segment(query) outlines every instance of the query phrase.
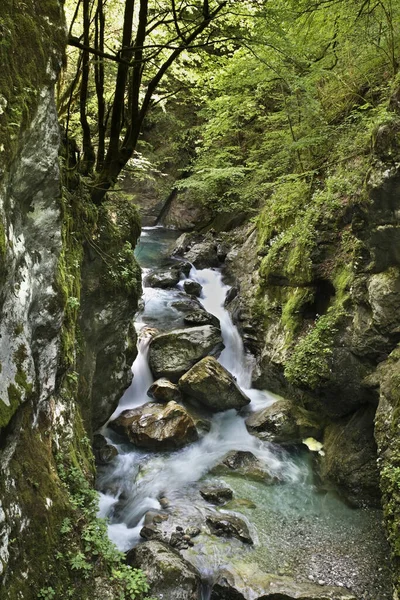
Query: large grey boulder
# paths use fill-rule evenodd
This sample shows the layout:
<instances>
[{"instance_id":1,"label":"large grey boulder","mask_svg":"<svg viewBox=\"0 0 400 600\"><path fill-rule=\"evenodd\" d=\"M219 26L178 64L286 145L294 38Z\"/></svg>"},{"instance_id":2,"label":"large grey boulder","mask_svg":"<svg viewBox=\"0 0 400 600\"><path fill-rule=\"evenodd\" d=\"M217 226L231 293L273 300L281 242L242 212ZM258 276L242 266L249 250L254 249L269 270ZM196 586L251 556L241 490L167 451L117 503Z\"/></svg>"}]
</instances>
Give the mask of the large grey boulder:
<instances>
[{"instance_id":1,"label":"large grey boulder","mask_svg":"<svg viewBox=\"0 0 400 600\"><path fill-rule=\"evenodd\" d=\"M151 371L156 378L165 377L175 382L196 363L209 354L218 356L223 348L223 343L220 330L213 326L209 325L194 327L187 329L181 329L158 335L153 338L149 348L149 363Z\"/></svg>"},{"instance_id":2,"label":"large grey boulder","mask_svg":"<svg viewBox=\"0 0 400 600\"><path fill-rule=\"evenodd\" d=\"M318 422L314 414L299 407L297 407L291 402L284 399L276 401L274 404L252 414L246 419L246 426L250 433L265 441L280 443L301 443L303 439L309 437L318 438L322 430L321 426Z\"/></svg>"},{"instance_id":3,"label":"large grey boulder","mask_svg":"<svg viewBox=\"0 0 400 600\"><path fill-rule=\"evenodd\" d=\"M149 274L146 278L144 282L145 286L150 287L154 287L164 289L170 288L176 286L180 279L180 270L176 267L171 268L163 270L155 270Z\"/></svg>"},{"instance_id":4,"label":"large grey boulder","mask_svg":"<svg viewBox=\"0 0 400 600\"><path fill-rule=\"evenodd\" d=\"M208 356L200 361L179 379L179 387L184 394L194 398L204 406L209 409L215 412L224 411L230 409L240 409L250 403L250 400L240 389L232 376L215 358Z\"/></svg>"},{"instance_id":5,"label":"large grey boulder","mask_svg":"<svg viewBox=\"0 0 400 600\"><path fill-rule=\"evenodd\" d=\"M130 551L127 556L127 561L129 565L140 569L145 573L150 588L149 595L166 600L197 600L200 596L200 575L190 563L182 558L178 552L160 541L152 540L141 544Z\"/></svg>"},{"instance_id":6,"label":"large grey boulder","mask_svg":"<svg viewBox=\"0 0 400 600\"><path fill-rule=\"evenodd\" d=\"M353 594L341 587L321 586L310 583L299 583L287 577L263 573L256 564L245 564L239 572L227 567L220 571L212 589L210 600L357 600Z\"/></svg>"},{"instance_id":7,"label":"large grey boulder","mask_svg":"<svg viewBox=\"0 0 400 600\"><path fill-rule=\"evenodd\" d=\"M202 287L201 284L195 281L188 279L183 284L185 292L190 295L193 295L197 297L200 297L202 291Z\"/></svg>"},{"instance_id":8,"label":"large grey boulder","mask_svg":"<svg viewBox=\"0 0 400 600\"><path fill-rule=\"evenodd\" d=\"M190 312L184 316L184 321L185 325L191 326L212 325L219 328L220 326L220 322L218 318L210 313L204 310L199 309L194 311Z\"/></svg>"},{"instance_id":9,"label":"large grey boulder","mask_svg":"<svg viewBox=\"0 0 400 600\"><path fill-rule=\"evenodd\" d=\"M210 239L193 245L188 252L185 253L185 259L192 263L197 269L202 269L216 267L220 266L220 263L217 252L217 244L214 240Z\"/></svg>"},{"instance_id":10,"label":"large grey boulder","mask_svg":"<svg viewBox=\"0 0 400 600\"><path fill-rule=\"evenodd\" d=\"M183 446L198 439L198 434L193 420L185 408L172 401L164 405L150 402L134 409L123 411L117 419L111 422L110 426L119 434L127 436L129 440L137 446L153 450L172 450Z\"/></svg>"}]
</instances>

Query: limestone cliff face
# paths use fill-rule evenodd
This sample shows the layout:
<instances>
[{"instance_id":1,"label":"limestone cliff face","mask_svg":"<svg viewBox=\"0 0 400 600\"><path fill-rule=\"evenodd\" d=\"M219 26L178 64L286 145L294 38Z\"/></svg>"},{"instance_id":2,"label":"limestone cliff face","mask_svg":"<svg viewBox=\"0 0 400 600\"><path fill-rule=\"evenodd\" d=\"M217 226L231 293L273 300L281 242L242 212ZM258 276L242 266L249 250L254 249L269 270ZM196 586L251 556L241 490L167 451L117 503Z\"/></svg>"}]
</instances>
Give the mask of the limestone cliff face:
<instances>
[{"instance_id":1,"label":"limestone cliff face","mask_svg":"<svg viewBox=\"0 0 400 600\"><path fill-rule=\"evenodd\" d=\"M62 5L56 0L22 2L5 0L0 7L2 42L0 46L0 277L0 596L11 600L36 598L41 590L61 598L68 592L75 598L105 597L110 574L104 563L85 577L70 566L76 553L84 552L82 533L94 514L94 508L76 514L86 504L94 506L89 485L94 473L93 458L89 440L91 432L107 419L131 378L130 366L136 351L133 320L140 291L140 272L132 253L139 233L139 223L135 208L127 203L108 202L100 209L93 207L79 182L72 191L65 188L59 159L60 139L54 96L54 89L65 47L65 32ZM62 524L73 522L67 538Z\"/></svg>"}]
</instances>

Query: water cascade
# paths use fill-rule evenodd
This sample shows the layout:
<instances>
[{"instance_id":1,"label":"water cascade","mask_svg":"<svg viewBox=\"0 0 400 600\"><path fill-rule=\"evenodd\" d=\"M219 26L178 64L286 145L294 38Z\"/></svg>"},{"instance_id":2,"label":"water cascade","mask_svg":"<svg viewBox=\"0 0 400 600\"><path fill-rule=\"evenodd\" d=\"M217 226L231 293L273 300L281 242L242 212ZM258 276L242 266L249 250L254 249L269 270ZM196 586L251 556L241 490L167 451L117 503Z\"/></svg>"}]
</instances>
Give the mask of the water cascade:
<instances>
[{"instance_id":1,"label":"water cascade","mask_svg":"<svg viewBox=\"0 0 400 600\"><path fill-rule=\"evenodd\" d=\"M177 525L202 527L211 509L199 494L200 482L221 482L221 478L209 472L231 450L250 451L262 462L273 480L279 481L279 485L270 485L233 476L222 477L239 500L227 505L227 513L239 516L246 522L254 542L251 548L234 539L211 538L203 532L194 547L183 551L183 555L200 571L205 582L210 581L221 566L235 563L236 559L250 560L266 570L278 572L283 565L308 563L302 547L306 541L310 557L322 545L325 553L334 552L340 547L346 549L358 537L365 546L374 542L368 538L368 524L361 511L352 511L332 491L319 492L314 483L312 464L314 456L306 450L289 449L263 442L246 430L245 417L233 410L206 416L211 422L210 429L196 442L174 452L153 452L134 447L105 426L102 433L120 452L112 463L99 470L98 485L100 491L100 516L109 518L109 536L121 550L126 551L141 541L140 533L147 511L162 509L160 498L168 499L168 519L162 529L167 535L174 531ZM272 404L277 398L269 392L251 389L253 359L245 351L241 337L224 305L228 289L219 270L192 268L189 277L203 286L200 301L205 310L219 318L225 347L218 360L236 379L238 385L251 400L247 413ZM146 359L153 328L164 331L183 327L183 315L173 304L184 297L183 278L175 288L165 290L143 286L143 309L137 319L136 326L139 334L138 355L133 366L134 381L122 398L111 420L127 409L137 407L149 401L147 390L154 380ZM172 234L155 228L144 232L139 253L145 280L149 267L156 266L168 250ZM209 586L205 585L204 599L208 597ZM306 527L308 531L306 540L303 535Z\"/></svg>"}]
</instances>

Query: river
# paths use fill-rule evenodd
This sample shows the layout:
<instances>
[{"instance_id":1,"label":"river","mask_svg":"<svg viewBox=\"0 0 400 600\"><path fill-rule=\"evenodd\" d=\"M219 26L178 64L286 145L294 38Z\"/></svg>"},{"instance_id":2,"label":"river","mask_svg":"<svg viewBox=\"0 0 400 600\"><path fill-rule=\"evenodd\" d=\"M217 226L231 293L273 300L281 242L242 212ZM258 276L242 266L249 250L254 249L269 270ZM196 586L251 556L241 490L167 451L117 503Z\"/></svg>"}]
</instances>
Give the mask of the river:
<instances>
[{"instance_id":1,"label":"river","mask_svg":"<svg viewBox=\"0 0 400 600\"><path fill-rule=\"evenodd\" d=\"M109 536L121 550L126 551L141 541L140 535L146 512L153 509L161 510L160 497L167 498L169 505L164 509L169 518L162 527L166 537L179 526L196 525L202 530L194 545L181 552L200 572L207 588L222 565L256 564L264 571L319 583L348 587L363 600L390 600L387 549L381 525L381 512L374 509L355 509L347 505L334 490L320 485L313 468L317 457L304 446L289 448L263 442L248 433L245 424L245 416L230 410L207 416L212 426L198 441L174 452L155 453L137 448L121 439L107 425L102 432L110 442L117 447L119 454L110 464L99 469L100 515L109 519ZM228 288L219 270L191 268L190 278L202 284L201 302L206 310L219 318L225 347L218 360L236 379L238 384L251 400L247 414L273 403L277 399L272 393L251 388L253 358L245 352L241 338L224 304ZM165 290L147 287L143 291L143 307L135 321L139 334L138 355L133 366L134 381L122 398L111 420L115 419L123 410L139 406L150 400L146 392L154 380L146 358L151 337L140 332L151 326L163 331L184 327L183 313L172 304L186 297L182 281L174 288ZM238 516L246 522L254 542L254 546L248 546L235 539L225 539L211 535L205 526L206 515L216 510L199 495L199 486L222 481L230 486L234 494L233 500L219 509ZM217 476L209 472L229 450L249 450L261 461L276 483L272 485L236 476ZM143 231L136 253L145 277L150 269L168 262L177 232L160 228L148 228Z\"/></svg>"}]
</instances>

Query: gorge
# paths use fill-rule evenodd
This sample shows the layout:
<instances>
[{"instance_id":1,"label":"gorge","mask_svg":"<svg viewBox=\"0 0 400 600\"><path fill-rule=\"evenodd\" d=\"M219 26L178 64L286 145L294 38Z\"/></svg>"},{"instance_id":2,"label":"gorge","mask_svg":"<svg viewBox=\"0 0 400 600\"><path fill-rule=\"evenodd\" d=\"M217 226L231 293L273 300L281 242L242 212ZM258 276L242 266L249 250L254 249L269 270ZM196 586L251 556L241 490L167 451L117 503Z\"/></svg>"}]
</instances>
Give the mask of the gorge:
<instances>
[{"instance_id":1,"label":"gorge","mask_svg":"<svg viewBox=\"0 0 400 600\"><path fill-rule=\"evenodd\" d=\"M139 2L3 0L0 11L0 597L9 600L51 599L278 600L396 600L400 590L399 502L400 180L400 87L398 71L400 7L390 0L356 6L349 0L318 2L183 2L177 13L175 2Z\"/></svg>"}]
</instances>

